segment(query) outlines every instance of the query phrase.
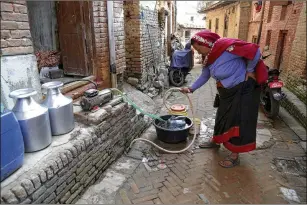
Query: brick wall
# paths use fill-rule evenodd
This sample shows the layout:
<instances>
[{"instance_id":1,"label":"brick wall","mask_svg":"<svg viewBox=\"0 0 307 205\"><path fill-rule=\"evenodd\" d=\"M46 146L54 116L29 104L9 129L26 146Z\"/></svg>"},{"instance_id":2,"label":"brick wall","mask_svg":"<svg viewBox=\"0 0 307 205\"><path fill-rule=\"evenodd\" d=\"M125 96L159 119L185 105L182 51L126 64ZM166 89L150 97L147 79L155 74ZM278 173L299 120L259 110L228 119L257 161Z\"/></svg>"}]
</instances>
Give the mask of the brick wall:
<instances>
[{"instance_id":1,"label":"brick wall","mask_svg":"<svg viewBox=\"0 0 307 205\"><path fill-rule=\"evenodd\" d=\"M278 45L281 45L280 32L282 30L287 30L287 35L283 51L283 58L282 69L286 69L288 66L289 58L293 40L294 42L295 33L300 13L301 9L303 5L303 2L295 2L284 7L282 6L274 6L270 5L270 1L267 1L265 6L264 17L264 21L262 29L260 46L262 50L268 43L271 55L265 62L271 67L277 67L278 57ZM268 36L268 31L272 31L271 32L270 42L267 42Z\"/></svg>"},{"instance_id":2,"label":"brick wall","mask_svg":"<svg viewBox=\"0 0 307 205\"><path fill-rule=\"evenodd\" d=\"M33 49L29 24L28 20L27 7L25 1L1 1L1 55L5 56L6 55L11 55L28 54L33 53Z\"/></svg>"},{"instance_id":3,"label":"brick wall","mask_svg":"<svg viewBox=\"0 0 307 205\"><path fill-rule=\"evenodd\" d=\"M291 62L288 67L286 71L287 75L289 74L298 76L302 78L306 78L306 2L304 2L303 8L300 13L299 20L296 29L296 31L291 51L289 61Z\"/></svg>"},{"instance_id":4,"label":"brick wall","mask_svg":"<svg viewBox=\"0 0 307 205\"><path fill-rule=\"evenodd\" d=\"M107 17L107 2L105 1L93 1L93 10L94 32L94 38L95 42L94 51L94 68L97 72L98 80L102 80L103 82L103 87L110 87L111 85L110 72L109 66L110 68L109 55L108 30Z\"/></svg>"},{"instance_id":5,"label":"brick wall","mask_svg":"<svg viewBox=\"0 0 307 205\"><path fill-rule=\"evenodd\" d=\"M175 4L172 0L171 4L172 8L172 30L174 34L176 30L176 27L175 29L176 24L175 11L176 13L175 8Z\"/></svg>"},{"instance_id":6,"label":"brick wall","mask_svg":"<svg viewBox=\"0 0 307 205\"><path fill-rule=\"evenodd\" d=\"M153 68L159 69L160 64L163 60L164 47L162 45L162 34L159 25L158 20L158 16L157 12L149 9L145 9L141 7L138 1L127 1L124 3L125 19L125 33L126 37L125 41L126 57L126 64L127 68L125 73L127 77L134 77L139 79L139 83L142 85L146 82L148 78L148 74L153 74Z\"/></svg>"},{"instance_id":7,"label":"brick wall","mask_svg":"<svg viewBox=\"0 0 307 205\"><path fill-rule=\"evenodd\" d=\"M307 105L306 90L306 57L307 59L306 50L306 2L304 2L303 9L301 10L299 20L297 26L296 31L289 58L289 62L288 67L284 70L282 74L283 78L286 83L286 87L298 97L302 101Z\"/></svg>"},{"instance_id":8,"label":"brick wall","mask_svg":"<svg viewBox=\"0 0 307 205\"><path fill-rule=\"evenodd\" d=\"M98 71L97 76L99 76L103 82L103 87L111 87L110 71L109 50L109 45L107 15L107 1L93 1L94 31L95 35L94 58L94 65L96 70ZM123 84L123 74L126 68L125 47L125 34L123 1L113 1L113 9L114 37L115 41L116 63L116 72L118 75L117 83L120 88Z\"/></svg>"},{"instance_id":9,"label":"brick wall","mask_svg":"<svg viewBox=\"0 0 307 205\"><path fill-rule=\"evenodd\" d=\"M124 4L124 9L125 31L125 40L126 62L126 71L125 73L129 76L138 77L140 76L142 72L141 65L141 49L140 45L141 41L140 30L140 21L139 17L140 13L139 2L137 1L125 1Z\"/></svg>"},{"instance_id":10,"label":"brick wall","mask_svg":"<svg viewBox=\"0 0 307 205\"><path fill-rule=\"evenodd\" d=\"M280 103L290 113L306 128L306 116L305 111L298 107L295 98L306 104L307 103L306 96L306 80L304 80L306 72L306 2L298 1L284 6L280 5L272 6L272 2L266 2L264 14L264 22L261 37L260 47L263 49L267 44L269 47L269 51L272 55L265 62L271 67L275 67L282 70L281 77L285 83L285 86L293 93L288 93L288 97ZM283 60L280 67L278 67L279 53L279 49L282 44L281 37L281 31L287 31L283 52L282 56ZM294 94L298 97L296 98L290 96Z\"/></svg>"},{"instance_id":11,"label":"brick wall","mask_svg":"<svg viewBox=\"0 0 307 205\"><path fill-rule=\"evenodd\" d=\"M86 128L75 129L70 137L69 143L61 145L59 150L54 149L32 168L26 172L16 180L10 184L1 188L1 203L11 204L24 203L37 203L52 204L61 203L72 204L76 202L89 186L93 184L101 177L104 170L116 160L125 150L133 139L139 136L148 125L143 115L137 114L134 108L123 102L121 98L117 98L111 102L102 109L94 113L89 114L79 113L76 116L76 120L80 123L84 123Z\"/></svg>"},{"instance_id":12,"label":"brick wall","mask_svg":"<svg viewBox=\"0 0 307 205\"><path fill-rule=\"evenodd\" d=\"M116 64L117 79L118 87L122 88L123 84L123 74L126 68L125 46L125 37L124 12L124 8L123 1L115 1L113 2L114 22L114 34L115 38Z\"/></svg>"},{"instance_id":13,"label":"brick wall","mask_svg":"<svg viewBox=\"0 0 307 205\"><path fill-rule=\"evenodd\" d=\"M147 81L146 79L149 74L151 75L154 74L154 66L156 70L157 69L158 69L162 59L161 58L161 53L163 49L162 44L161 34L158 21L158 13L155 11L147 9L142 8L141 11L143 14L143 18L141 21L141 30L140 28L141 36L141 58L142 56L141 67L143 74L141 84L145 83Z\"/></svg>"}]
</instances>

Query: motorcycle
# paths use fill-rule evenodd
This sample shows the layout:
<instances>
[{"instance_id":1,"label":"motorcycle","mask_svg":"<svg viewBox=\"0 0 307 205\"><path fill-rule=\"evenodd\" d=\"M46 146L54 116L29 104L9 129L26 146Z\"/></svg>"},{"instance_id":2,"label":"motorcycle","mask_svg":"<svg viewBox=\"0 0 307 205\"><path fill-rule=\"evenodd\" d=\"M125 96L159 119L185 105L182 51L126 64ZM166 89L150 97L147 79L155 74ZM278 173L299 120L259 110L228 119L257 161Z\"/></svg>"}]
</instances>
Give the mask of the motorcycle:
<instances>
[{"instance_id":1,"label":"motorcycle","mask_svg":"<svg viewBox=\"0 0 307 205\"><path fill-rule=\"evenodd\" d=\"M281 89L284 85L284 84L279 78L281 71L275 68L269 68L267 65L268 73L268 78L267 83L261 85L260 103L266 116L272 119L276 118L278 116L280 107L280 101L286 97L285 93L283 93ZM266 56L262 56L261 59L264 60L270 56L272 54L270 54Z\"/></svg>"},{"instance_id":2,"label":"motorcycle","mask_svg":"<svg viewBox=\"0 0 307 205\"><path fill-rule=\"evenodd\" d=\"M194 65L193 60L193 54L190 43L187 43L184 49L178 50L180 49L174 50L174 51L171 57L171 62L169 68L168 66L169 79L171 84L177 87L179 87L183 85L185 81L187 76Z\"/></svg>"}]
</instances>

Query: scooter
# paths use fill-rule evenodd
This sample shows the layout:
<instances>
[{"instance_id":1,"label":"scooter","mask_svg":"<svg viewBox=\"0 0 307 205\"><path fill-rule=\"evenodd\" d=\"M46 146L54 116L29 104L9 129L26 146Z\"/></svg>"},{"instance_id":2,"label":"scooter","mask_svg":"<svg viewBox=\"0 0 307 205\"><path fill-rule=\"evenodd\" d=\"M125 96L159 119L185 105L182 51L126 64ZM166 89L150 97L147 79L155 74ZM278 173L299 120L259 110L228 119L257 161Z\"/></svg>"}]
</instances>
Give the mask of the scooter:
<instances>
[{"instance_id":1,"label":"scooter","mask_svg":"<svg viewBox=\"0 0 307 205\"><path fill-rule=\"evenodd\" d=\"M275 68L269 68L267 65L268 73L268 82L262 85L261 86L260 103L266 116L269 118L273 119L277 117L279 113L280 105L280 101L286 97L286 94L282 92L281 88L285 85L284 84L279 78L281 71ZM272 54L268 54L270 55L260 57L264 60L270 56Z\"/></svg>"},{"instance_id":2,"label":"scooter","mask_svg":"<svg viewBox=\"0 0 307 205\"><path fill-rule=\"evenodd\" d=\"M187 43L184 49L179 50L174 50L174 51L171 57L171 63L169 67L168 66L169 75L169 79L171 84L177 87L181 87L185 82L186 78L190 71L193 67L194 63L193 62L193 54L191 48L191 44Z\"/></svg>"}]
</instances>

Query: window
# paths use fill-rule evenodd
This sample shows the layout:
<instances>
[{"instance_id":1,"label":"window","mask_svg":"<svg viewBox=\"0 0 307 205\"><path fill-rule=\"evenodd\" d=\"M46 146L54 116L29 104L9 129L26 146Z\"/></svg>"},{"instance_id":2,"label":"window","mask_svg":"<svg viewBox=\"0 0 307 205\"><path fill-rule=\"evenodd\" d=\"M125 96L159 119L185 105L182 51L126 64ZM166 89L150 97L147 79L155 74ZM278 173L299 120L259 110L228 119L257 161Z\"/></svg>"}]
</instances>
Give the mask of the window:
<instances>
[{"instance_id":1,"label":"window","mask_svg":"<svg viewBox=\"0 0 307 205\"><path fill-rule=\"evenodd\" d=\"M255 34L252 38L252 43L255 43L256 45L258 38Z\"/></svg>"},{"instance_id":2,"label":"window","mask_svg":"<svg viewBox=\"0 0 307 205\"><path fill-rule=\"evenodd\" d=\"M285 20L285 19L287 12L287 6L283 5L281 11L280 15L280 19L281 21Z\"/></svg>"},{"instance_id":3,"label":"window","mask_svg":"<svg viewBox=\"0 0 307 205\"><path fill-rule=\"evenodd\" d=\"M270 30L267 31L266 42L266 47L267 45L269 49L270 46L271 36L272 31Z\"/></svg>"},{"instance_id":4,"label":"window","mask_svg":"<svg viewBox=\"0 0 307 205\"><path fill-rule=\"evenodd\" d=\"M232 9L232 13L235 13L235 6L233 6Z\"/></svg>"},{"instance_id":5,"label":"window","mask_svg":"<svg viewBox=\"0 0 307 205\"><path fill-rule=\"evenodd\" d=\"M216 31L218 31L219 27L219 20L220 19L216 18L215 27Z\"/></svg>"},{"instance_id":6,"label":"window","mask_svg":"<svg viewBox=\"0 0 307 205\"><path fill-rule=\"evenodd\" d=\"M211 20L209 20L209 28L211 31Z\"/></svg>"},{"instance_id":7,"label":"window","mask_svg":"<svg viewBox=\"0 0 307 205\"><path fill-rule=\"evenodd\" d=\"M190 39L191 35L191 32L187 30L185 32L185 39Z\"/></svg>"},{"instance_id":8,"label":"window","mask_svg":"<svg viewBox=\"0 0 307 205\"><path fill-rule=\"evenodd\" d=\"M268 13L268 17L267 22L270 23L272 19L273 10L273 6L270 5Z\"/></svg>"},{"instance_id":9,"label":"window","mask_svg":"<svg viewBox=\"0 0 307 205\"><path fill-rule=\"evenodd\" d=\"M191 16L190 20L193 22L194 20L194 16Z\"/></svg>"},{"instance_id":10,"label":"window","mask_svg":"<svg viewBox=\"0 0 307 205\"><path fill-rule=\"evenodd\" d=\"M228 28L228 22L229 18L228 20L229 17L226 15L225 14L224 23L224 30L227 30Z\"/></svg>"}]
</instances>

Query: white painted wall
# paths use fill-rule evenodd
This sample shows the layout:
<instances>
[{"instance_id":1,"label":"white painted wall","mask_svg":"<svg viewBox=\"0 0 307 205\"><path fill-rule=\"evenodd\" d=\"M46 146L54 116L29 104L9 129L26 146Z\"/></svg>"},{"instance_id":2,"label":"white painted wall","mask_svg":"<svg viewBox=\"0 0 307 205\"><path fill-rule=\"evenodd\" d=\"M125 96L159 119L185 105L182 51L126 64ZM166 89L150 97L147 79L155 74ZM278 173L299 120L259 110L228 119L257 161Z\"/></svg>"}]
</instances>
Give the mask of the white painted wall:
<instances>
[{"instance_id":1,"label":"white painted wall","mask_svg":"<svg viewBox=\"0 0 307 205\"><path fill-rule=\"evenodd\" d=\"M197 26L201 26L205 28L206 27L205 22L205 20L203 20L204 14L199 14L197 11L198 1L177 1L177 22L180 24L187 24ZM194 17L194 21L191 21L191 17Z\"/></svg>"},{"instance_id":2,"label":"white painted wall","mask_svg":"<svg viewBox=\"0 0 307 205\"><path fill-rule=\"evenodd\" d=\"M156 1L140 1L140 5L144 7L144 8L148 7L150 10L154 10L155 9Z\"/></svg>"},{"instance_id":3,"label":"white painted wall","mask_svg":"<svg viewBox=\"0 0 307 205\"><path fill-rule=\"evenodd\" d=\"M9 98L9 93L17 89L26 88L34 88L39 94L33 99L40 100L42 95L41 92L41 87L37 65L36 57L32 54L28 55L5 56L1 56L1 101L6 108L12 109L15 103L13 99Z\"/></svg>"}]
</instances>

